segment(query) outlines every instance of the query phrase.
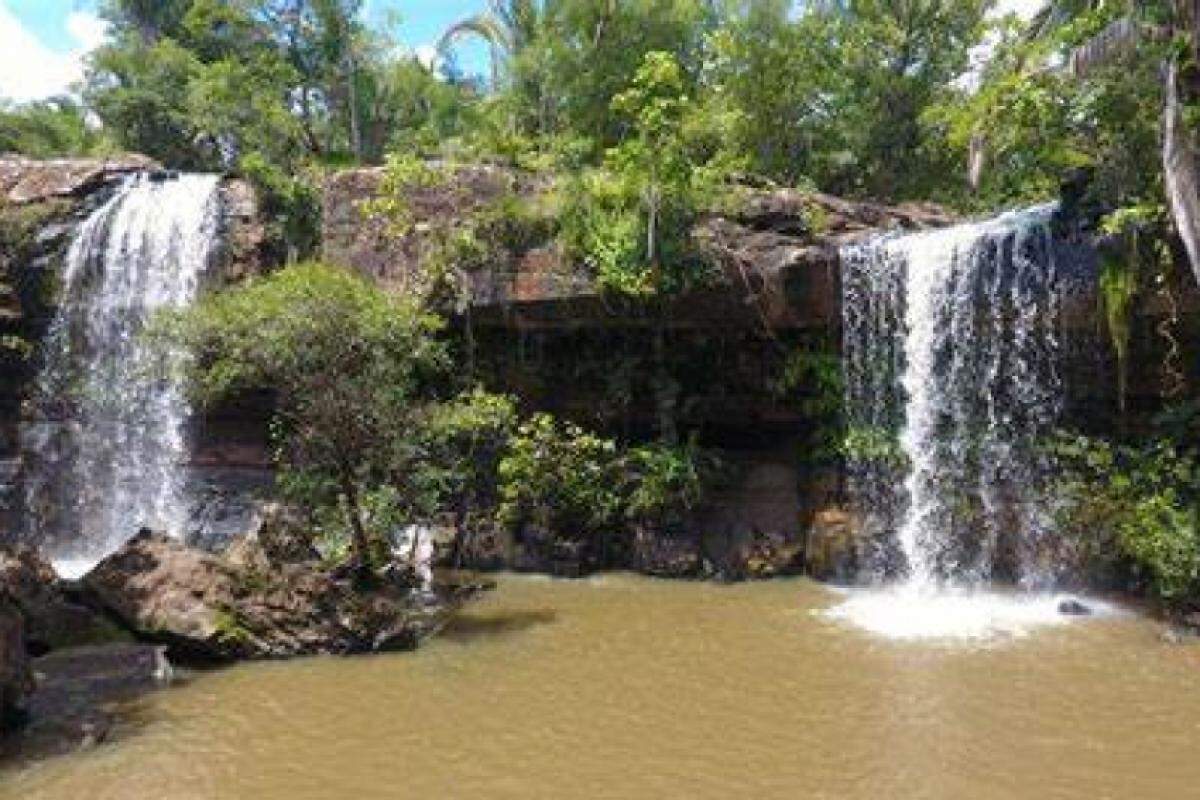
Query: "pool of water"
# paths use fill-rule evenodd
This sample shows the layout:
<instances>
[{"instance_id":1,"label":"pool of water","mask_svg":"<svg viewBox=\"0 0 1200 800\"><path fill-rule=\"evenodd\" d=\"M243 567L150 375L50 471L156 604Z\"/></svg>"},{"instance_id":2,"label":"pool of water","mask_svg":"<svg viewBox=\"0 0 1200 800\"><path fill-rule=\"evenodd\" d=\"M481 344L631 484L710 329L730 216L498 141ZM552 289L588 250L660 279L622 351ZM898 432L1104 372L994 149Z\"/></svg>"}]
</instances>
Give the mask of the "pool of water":
<instances>
[{"instance_id":1,"label":"pool of water","mask_svg":"<svg viewBox=\"0 0 1200 800\"><path fill-rule=\"evenodd\" d=\"M1200 648L1164 645L1154 622L1113 609L1092 617L1032 625L1023 610L1012 624L967 625L973 635L893 636L895 624L917 612L939 618L956 606L879 615L892 604L873 596L845 595L804 580L720 586L613 575L575 582L512 576L418 653L348 659L326 658L246 665L194 676L178 687L145 697L128 709L117 740L86 752L0 772L0 795L24 798L177 800L351 798L666 798L995 799L1004 798L1184 798L1200 791Z\"/></svg>"}]
</instances>

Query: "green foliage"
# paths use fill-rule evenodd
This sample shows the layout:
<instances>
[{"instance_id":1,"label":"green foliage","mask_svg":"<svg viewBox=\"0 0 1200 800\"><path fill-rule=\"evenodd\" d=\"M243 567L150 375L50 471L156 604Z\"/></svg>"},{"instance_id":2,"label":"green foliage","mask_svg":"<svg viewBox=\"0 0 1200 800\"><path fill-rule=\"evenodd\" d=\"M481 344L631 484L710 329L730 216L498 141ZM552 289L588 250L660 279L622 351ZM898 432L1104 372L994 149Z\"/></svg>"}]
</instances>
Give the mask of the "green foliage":
<instances>
[{"instance_id":1,"label":"green foliage","mask_svg":"<svg viewBox=\"0 0 1200 800\"><path fill-rule=\"evenodd\" d=\"M287 256L309 257L319 248L320 224L320 199L313 180L303 174L290 173L273 163L260 153L253 152L240 159L241 174L252 183L258 192L258 209L260 216L268 225L267 235L270 240L284 244Z\"/></svg>"},{"instance_id":2,"label":"green foliage","mask_svg":"<svg viewBox=\"0 0 1200 800\"><path fill-rule=\"evenodd\" d=\"M896 432L877 428L852 427L846 433L841 445L841 452L850 461L860 463L873 463L896 469L904 467L907 462L907 458L901 446Z\"/></svg>"},{"instance_id":3,"label":"green foliage","mask_svg":"<svg viewBox=\"0 0 1200 800\"><path fill-rule=\"evenodd\" d=\"M535 414L519 426L499 464L499 523L513 527L532 526L565 539L588 542L605 547L628 536L631 527L673 528L683 524L686 512L696 506L718 464L692 442L679 446L656 443L623 448L612 440L588 432L570 423L563 423L546 414Z\"/></svg>"},{"instance_id":4,"label":"green foliage","mask_svg":"<svg viewBox=\"0 0 1200 800\"><path fill-rule=\"evenodd\" d=\"M37 158L48 158L60 156L105 155L113 148L102 133L92 128L87 122L85 109L74 100L65 97L16 105L0 100L0 153L11 152Z\"/></svg>"},{"instance_id":5,"label":"green foliage","mask_svg":"<svg viewBox=\"0 0 1200 800\"><path fill-rule=\"evenodd\" d=\"M590 268L600 289L618 294L640 296L681 291L707 282L712 270L694 255L689 239L691 223L729 167L718 159L698 160L688 137L688 98L681 66L669 52L648 52L628 88L613 98L613 111L628 123L629 133L621 143L607 151L603 168L585 172L570 185L562 222L563 240L569 251Z\"/></svg>"},{"instance_id":6,"label":"green foliage","mask_svg":"<svg viewBox=\"0 0 1200 800\"><path fill-rule=\"evenodd\" d=\"M509 525L529 524L574 538L585 539L614 525L620 516L620 498L618 493L617 446L613 441L599 437L569 423L560 423L548 414L537 414L520 425L498 469L500 494L499 519Z\"/></svg>"},{"instance_id":7,"label":"green foliage","mask_svg":"<svg viewBox=\"0 0 1200 800\"><path fill-rule=\"evenodd\" d=\"M419 420L417 442L419 458L410 459L416 464L409 472L409 482L426 500L425 511L451 510L461 519L475 511L494 509L498 502L497 478L500 463L516 430L517 418L515 401L510 397L492 394L477 388L461 394L449 402L430 406Z\"/></svg>"},{"instance_id":8,"label":"green foliage","mask_svg":"<svg viewBox=\"0 0 1200 800\"><path fill-rule=\"evenodd\" d=\"M693 440L681 446L651 444L630 448L624 460L624 479L628 486L624 514L633 524L664 530L680 526L685 522L683 515L699 505L709 481L719 466L712 456L700 450Z\"/></svg>"},{"instance_id":9,"label":"green foliage","mask_svg":"<svg viewBox=\"0 0 1200 800\"><path fill-rule=\"evenodd\" d=\"M1137 447L1118 447L1102 440L1064 435L1052 445L1062 471L1055 487L1059 523L1063 535L1082 543L1086 552L1096 559L1117 552L1130 561L1135 571L1157 598L1173 605L1186 605L1200 599L1200 464L1194 455L1163 442Z\"/></svg>"},{"instance_id":10,"label":"green foliage","mask_svg":"<svg viewBox=\"0 0 1200 800\"><path fill-rule=\"evenodd\" d=\"M362 205L361 210L369 217L384 218L388 223L391 235L399 238L409 234L415 221L411 204L411 193L421 190L448 186L454 178L454 170L452 166L437 167L413 152L401 151L392 154L388 157L377 194Z\"/></svg>"},{"instance_id":11,"label":"green foliage","mask_svg":"<svg viewBox=\"0 0 1200 800\"><path fill-rule=\"evenodd\" d=\"M931 122L946 131L947 143L964 157L974 142L986 155L981 184L970 204L979 208L1044 199L1055 194L1064 180L1073 170L1087 170L1089 200L1108 210L1161 197L1161 158L1159 141L1162 95L1159 68L1163 47L1150 39L1141 42L1133 55L1090 64L1084 81L1061 65L1073 51L1131 9L1121 2L1058 3L1035 32L1010 20L1002 26L1000 45L982 73L979 91L936 108L928 115ZM1149 13L1149 4L1138 4L1134 12Z\"/></svg>"},{"instance_id":12,"label":"green foliage","mask_svg":"<svg viewBox=\"0 0 1200 800\"><path fill-rule=\"evenodd\" d=\"M157 334L189 352L188 373L194 394L203 402L212 403L242 392L269 386L277 392L276 457L285 475L280 485L314 503L343 508L348 527L355 533L355 556L365 560L368 543L362 501L364 490L389 484L395 462L386 443L409 424L415 405L429 394L447 365L445 347L434 337L440 322L418 310L411 302L390 297L348 272L312 263L285 269L236 290L211 295L196 306L159 323Z\"/></svg>"},{"instance_id":13,"label":"green foliage","mask_svg":"<svg viewBox=\"0 0 1200 800\"><path fill-rule=\"evenodd\" d=\"M249 643L254 636L233 611L225 610L217 610L214 615L214 624L217 640L223 644L235 646Z\"/></svg>"}]
</instances>

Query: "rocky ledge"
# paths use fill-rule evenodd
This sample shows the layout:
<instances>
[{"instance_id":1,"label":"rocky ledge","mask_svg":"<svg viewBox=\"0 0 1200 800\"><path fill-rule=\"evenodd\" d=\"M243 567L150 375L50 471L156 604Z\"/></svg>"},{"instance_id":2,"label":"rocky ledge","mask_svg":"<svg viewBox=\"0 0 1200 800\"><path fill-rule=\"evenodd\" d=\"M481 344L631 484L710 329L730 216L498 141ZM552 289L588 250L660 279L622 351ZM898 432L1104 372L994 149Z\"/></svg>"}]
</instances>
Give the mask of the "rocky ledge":
<instances>
[{"instance_id":1,"label":"rocky ledge","mask_svg":"<svg viewBox=\"0 0 1200 800\"><path fill-rule=\"evenodd\" d=\"M102 561L82 579L83 589L93 602L141 640L164 644L173 659L204 662L286 657L315 654L344 654L410 649L443 626L451 612L471 591L458 587L428 594L403 576L382 580L369 591L356 587L350 577L323 568L314 552L292 553L286 561L279 561L258 541L239 540L222 556L186 546L167 536L144 530L117 552Z\"/></svg>"},{"instance_id":2,"label":"rocky ledge","mask_svg":"<svg viewBox=\"0 0 1200 800\"><path fill-rule=\"evenodd\" d=\"M951 224L955 217L933 204L882 205L789 188L761 188L731 185L721 207L701 215L691 233L695 246L721 273L712 286L679 299L665 314L672 327L756 328L765 322L775 328L827 329L839 325L838 249L845 244L881 231L926 229ZM401 236L389 222L367 213L370 201L378 195L386 173L382 168L347 170L330 175L322 190L322 249L327 261L352 267L384 287L397 292L412 291L421 284L423 259L439 225L463 223L507 198L534 209L553 204L546 201L556 191L554 178L487 164L435 165L444 178L413 189L404 198L412 223ZM549 233L554 226L530 224L530 229L490 256L487 269L471 273L469 292L476 322L485 326L556 327L617 326L629 315L610 297L602 297L584 264L573 263Z\"/></svg>"}]
</instances>

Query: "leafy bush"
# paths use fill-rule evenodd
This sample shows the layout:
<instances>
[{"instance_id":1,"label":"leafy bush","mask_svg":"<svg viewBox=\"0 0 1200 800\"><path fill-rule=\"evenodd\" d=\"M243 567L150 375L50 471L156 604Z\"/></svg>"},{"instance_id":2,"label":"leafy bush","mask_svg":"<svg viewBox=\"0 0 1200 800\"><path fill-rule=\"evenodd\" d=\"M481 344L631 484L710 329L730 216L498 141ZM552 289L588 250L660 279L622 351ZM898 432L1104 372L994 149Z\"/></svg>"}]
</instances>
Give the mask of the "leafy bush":
<instances>
[{"instance_id":1,"label":"leafy bush","mask_svg":"<svg viewBox=\"0 0 1200 800\"><path fill-rule=\"evenodd\" d=\"M685 514L700 502L710 474L716 469L715 459L702 452L692 441L682 447L656 443L623 448L613 441L539 413L520 425L499 465L499 523L512 527L533 526L557 538L591 544L597 552L609 552L614 544L627 541L634 528L673 529L685 523Z\"/></svg>"},{"instance_id":2,"label":"leafy bush","mask_svg":"<svg viewBox=\"0 0 1200 800\"><path fill-rule=\"evenodd\" d=\"M635 525L651 527L660 530L675 528L683 524L685 513L693 509L701 502L709 476L718 467L715 459L700 450L693 440L682 446L655 444L643 445L630 449L623 462L627 490L625 500L625 517Z\"/></svg>"},{"instance_id":3,"label":"leafy bush","mask_svg":"<svg viewBox=\"0 0 1200 800\"><path fill-rule=\"evenodd\" d=\"M1087 559L1103 559L1115 553L1131 563L1134 574L1158 598L1173 605L1194 602L1200 589L1200 466L1193 453L1181 452L1166 442L1138 447L1120 447L1101 440L1078 436L1061 436L1052 447L1062 469L1054 495L1061 533L1078 543Z\"/></svg>"},{"instance_id":4,"label":"leafy bush","mask_svg":"<svg viewBox=\"0 0 1200 800\"><path fill-rule=\"evenodd\" d=\"M618 490L618 450L614 441L591 434L571 423L561 423L548 414L536 414L520 425L498 467L500 493L499 520L508 525L530 524L574 538L585 539L615 524L620 517L621 505Z\"/></svg>"}]
</instances>

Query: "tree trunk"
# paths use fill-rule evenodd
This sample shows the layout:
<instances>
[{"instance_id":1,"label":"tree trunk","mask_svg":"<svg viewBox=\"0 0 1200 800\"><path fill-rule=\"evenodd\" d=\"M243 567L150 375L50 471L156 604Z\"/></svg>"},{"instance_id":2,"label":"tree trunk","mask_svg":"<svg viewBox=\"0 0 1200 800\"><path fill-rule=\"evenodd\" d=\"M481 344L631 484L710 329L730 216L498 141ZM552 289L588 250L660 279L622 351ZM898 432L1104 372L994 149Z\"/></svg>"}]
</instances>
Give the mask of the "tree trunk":
<instances>
[{"instance_id":1,"label":"tree trunk","mask_svg":"<svg viewBox=\"0 0 1200 800\"><path fill-rule=\"evenodd\" d=\"M351 544L355 575L358 580L363 583L369 582L373 575L371 567L370 547L362 520L362 513L356 483L347 469L343 469L340 479L346 503L346 513L352 536Z\"/></svg>"},{"instance_id":2,"label":"tree trunk","mask_svg":"<svg viewBox=\"0 0 1200 800\"><path fill-rule=\"evenodd\" d=\"M1164 68L1163 162L1165 187L1169 206L1178 234L1184 243L1195 279L1200 286L1200 185L1194 148L1184 120L1179 95L1177 63L1172 59Z\"/></svg>"},{"instance_id":3,"label":"tree trunk","mask_svg":"<svg viewBox=\"0 0 1200 800\"><path fill-rule=\"evenodd\" d=\"M361 164L363 160L362 141L360 126L358 102L358 95L356 83L357 66L351 49L347 55L348 72L347 81L351 147L357 162Z\"/></svg>"}]
</instances>

